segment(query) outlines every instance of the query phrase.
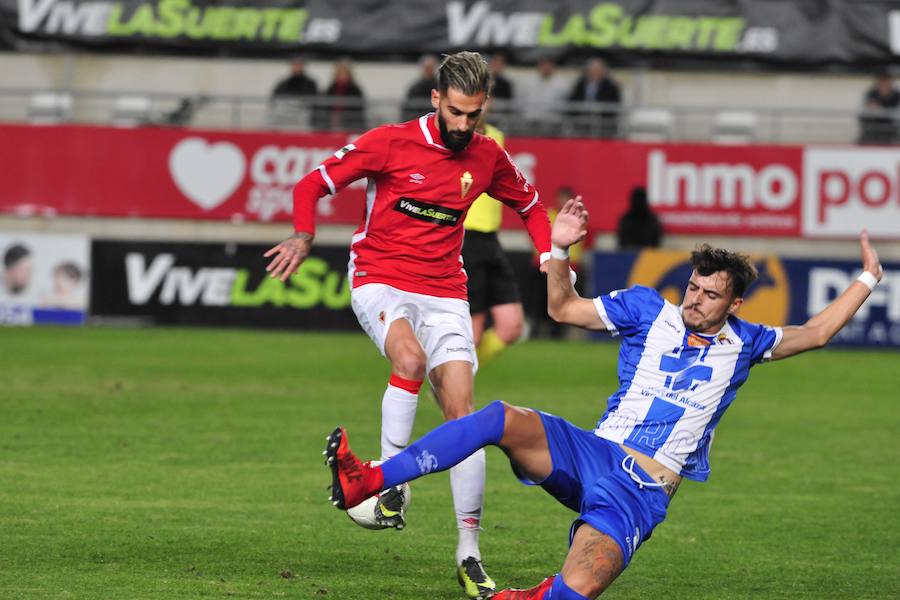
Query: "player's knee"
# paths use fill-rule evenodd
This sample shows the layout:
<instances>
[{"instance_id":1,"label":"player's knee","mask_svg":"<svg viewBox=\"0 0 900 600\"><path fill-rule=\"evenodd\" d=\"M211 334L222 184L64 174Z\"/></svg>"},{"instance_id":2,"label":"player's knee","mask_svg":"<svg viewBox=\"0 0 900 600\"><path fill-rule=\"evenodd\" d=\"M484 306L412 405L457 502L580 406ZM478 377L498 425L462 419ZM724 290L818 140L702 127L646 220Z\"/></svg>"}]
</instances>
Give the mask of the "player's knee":
<instances>
[{"instance_id":1,"label":"player's knee","mask_svg":"<svg viewBox=\"0 0 900 600\"><path fill-rule=\"evenodd\" d=\"M450 421L472 414L473 410L473 406L470 399L461 398L454 398L451 396L445 395L441 400L441 407L445 420Z\"/></svg>"},{"instance_id":2,"label":"player's knee","mask_svg":"<svg viewBox=\"0 0 900 600\"><path fill-rule=\"evenodd\" d=\"M392 361L393 372L406 379L419 381L425 378L426 357L421 348L408 348L399 353Z\"/></svg>"},{"instance_id":3,"label":"player's knee","mask_svg":"<svg viewBox=\"0 0 900 600\"><path fill-rule=\"evenodd\" d=\"M504 322L499 322L495 324L495 331L497 336L506 344L511 344L515 342L521 337L523 330L523 322L520 318L513 320L508 320Z\"/></svg>"}]
</instances>

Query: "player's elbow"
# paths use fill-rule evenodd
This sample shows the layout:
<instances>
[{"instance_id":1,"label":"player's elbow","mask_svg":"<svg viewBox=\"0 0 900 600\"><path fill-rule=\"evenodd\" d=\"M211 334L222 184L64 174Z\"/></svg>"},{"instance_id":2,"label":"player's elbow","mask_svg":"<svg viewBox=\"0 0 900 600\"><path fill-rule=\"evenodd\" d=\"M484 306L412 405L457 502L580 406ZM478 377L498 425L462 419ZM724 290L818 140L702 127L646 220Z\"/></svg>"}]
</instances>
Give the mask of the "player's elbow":
<instances>
[{"instance_id":1,"label":"player's elbow","mask_svg":"<svg viewBox=\"0 0 900 600\"><path fill-rule=\"evenodd\" d=\"M563 324L571 324L570 310L569 309L571 303L564 301L559 301L555 302L551 300L549 301L547 306L548 314L555 322Z\"/></svg>"},{"instance_id":2,"label":"player's elbow","mask_svg":"<svg viewBox=\"0 0 900 600\"><path fill-rule=\"evenodd\" d=\"M830 340L832 336L826 331L820 328L816 333L814 337L814 348L817 349L822 348L827 345Z\"/></svg>"},{"instance_id":3,"label":"player's elbow","mask_svg":"<svg viewBox=\"0 0 900 600\"><path fill-rule=\"evenodd\" d=\"M828 344L832 336L829 333L824 327L811 327L807 326L808 330L806 338L807 342L806 345L807 349L813 350L822 348Z\"/></svg>"}]
</instances>

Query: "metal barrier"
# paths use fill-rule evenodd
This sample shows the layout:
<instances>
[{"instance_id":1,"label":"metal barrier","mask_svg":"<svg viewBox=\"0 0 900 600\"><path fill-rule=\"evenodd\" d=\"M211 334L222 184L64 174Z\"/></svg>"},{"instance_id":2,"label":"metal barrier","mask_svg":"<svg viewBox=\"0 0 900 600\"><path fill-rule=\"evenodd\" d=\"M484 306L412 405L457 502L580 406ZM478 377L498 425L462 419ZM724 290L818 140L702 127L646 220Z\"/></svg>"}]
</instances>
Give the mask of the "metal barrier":
<instances>
[{"instance_id":1,"label":"metal barrier","mask_svg":"<svg viewBox=\"0 0 900 600\"><path fill-rule=\"evenodd\" d=\"M524 110L521 103L495 100L491 109L491 122L512 136L620 138L642 141L709 141L717 143L897 143L900 132L897 112L756 107L617 105L593 103L566 103ZM0 120L8 122L54 123L85 123L124 126L182 126L236 130L361 131L379 124L411 119L432 109L429 101L313 96L301 98L273 98L257 96L195 96L127 91L111 92L0 88Z\"/></svg>"}]
</instances>

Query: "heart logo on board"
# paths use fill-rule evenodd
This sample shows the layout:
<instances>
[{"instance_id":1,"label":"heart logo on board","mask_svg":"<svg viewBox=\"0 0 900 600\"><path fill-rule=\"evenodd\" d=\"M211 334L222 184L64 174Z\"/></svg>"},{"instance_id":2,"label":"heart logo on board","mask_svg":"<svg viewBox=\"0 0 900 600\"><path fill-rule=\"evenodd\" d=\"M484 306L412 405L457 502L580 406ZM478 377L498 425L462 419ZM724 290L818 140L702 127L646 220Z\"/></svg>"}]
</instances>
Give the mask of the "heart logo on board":
<instances>
[{"instance_id":1,"label":"heart logo on board","mask_svg":"<svg viewBox=\"0 0 900 600\"><path fill-rule=\"evenodd\" d=\"M205 139L197 137L190 137L182 140L175 145L169 156L169 168L171 177L181 192L192 202L207 211L214 209L230 197L244 179L246 162L245 156L237 146L228 142L207 143Z\"/></svg>"}]
</instances>

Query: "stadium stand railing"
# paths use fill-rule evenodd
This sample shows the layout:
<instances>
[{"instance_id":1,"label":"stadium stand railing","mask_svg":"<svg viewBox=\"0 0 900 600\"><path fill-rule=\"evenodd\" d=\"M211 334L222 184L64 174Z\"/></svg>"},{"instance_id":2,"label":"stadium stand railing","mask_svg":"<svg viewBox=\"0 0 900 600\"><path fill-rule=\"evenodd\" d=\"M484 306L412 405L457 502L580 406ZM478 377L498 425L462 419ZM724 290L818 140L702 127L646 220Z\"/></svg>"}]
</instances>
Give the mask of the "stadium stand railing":
<instances>
[{"instance_id":1,"label":"stadium stand railing","mask_svg":"<svg viewBox=\"0 0 900 600\"><path fill-rule=\"evenodd\" d=\"M126 126L184 126L232 130L361 131L382 123L399 121L430 110L430 104L411 104L403 99L368 99L316 96L300 99L271 98L266 96L188 96L166 93L0 88L0 121L42 124L75 123ZM492 108L491 121L509 135L577 138L620 138L635 141L693 141L772 144L799 143L853 143L869 141L884 144L897 143L900 117L896 112L804 108L634 105L607 105L596 103L563 103L548 112L546 120L532 121L523 119L518 103L496 100Z\"/></svg>"}]
</instances>

